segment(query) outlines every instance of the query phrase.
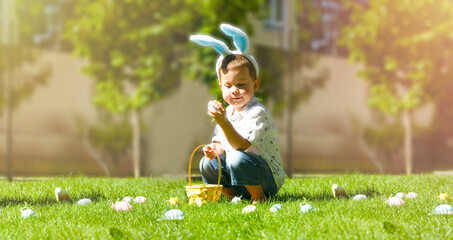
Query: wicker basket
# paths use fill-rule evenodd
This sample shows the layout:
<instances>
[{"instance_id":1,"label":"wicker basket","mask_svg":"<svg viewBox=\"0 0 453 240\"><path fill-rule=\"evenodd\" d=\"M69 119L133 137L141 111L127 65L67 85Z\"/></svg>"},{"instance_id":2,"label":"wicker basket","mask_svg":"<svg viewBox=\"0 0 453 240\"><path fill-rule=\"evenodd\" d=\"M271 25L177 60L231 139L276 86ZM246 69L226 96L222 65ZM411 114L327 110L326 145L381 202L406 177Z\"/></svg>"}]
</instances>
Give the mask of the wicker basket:
<instances>
[{"instance_id":1,"label":"wicker basket","mask_svg":"<svg viewBox=\"0 0 453 240\"><path fill-rule=\"evenodd\" d=\"M206 145L200 145L193 151L190 157L188 170L189 184L186 188L187 195L189 199L189 204L201 206L203 203L210 202L216 202L220 198L222 187L224 186L220 185L221 173L221 164L219 156L215 152L219 165L219 175L217 184L212 184L192 185L191 176L191 170L192 160L195 153L198 149Z\"/></svg>"}]
</instances>

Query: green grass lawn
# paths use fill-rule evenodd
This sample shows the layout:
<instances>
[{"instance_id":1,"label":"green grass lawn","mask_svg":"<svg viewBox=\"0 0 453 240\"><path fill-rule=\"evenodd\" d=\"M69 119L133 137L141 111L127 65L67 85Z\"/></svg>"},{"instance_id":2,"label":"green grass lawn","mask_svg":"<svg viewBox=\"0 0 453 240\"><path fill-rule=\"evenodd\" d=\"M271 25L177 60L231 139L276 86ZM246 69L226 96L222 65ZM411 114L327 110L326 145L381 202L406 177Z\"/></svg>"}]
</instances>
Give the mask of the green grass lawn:
<instances>
[{"instance_id":1,"label":"green grass lawn","mask_svg":"<svg viewBox=\"0 0 453 240\"><path fill-rule=\"evenodd\" d=\"M349 174L288 179L276 197L265 203L258 204L255 212L243 215L241 211L249 202L233 205L223 197L218 204L205 204L200 207L188 205L185 189L186 179L151 178L131 179L77 177L8 182L4 180L0 181L0 239L205 239L408 239L453 239L453 215L429 215L438 204L436 197L441 193L453 194L453 176L423 175L401 176ZM108 204L109 199L115 200L126 196L144 196L149 200L141 205L133 204L134 212L115 212ZM170 207L165 202L171 197L178 197L184 203L179 207L184 213L185 220L174 220L158 221ZM388 207L380 197L394 195L398 192L415 192L419 194L418 198L406 201L406 207ZM54 191L57 186L70 192L72 201L63 203L56 202ZM331 191L332 184L337 184L346 188L347 198L335 199ZM38 216L22 219L20 209L26 206L32 208ZM299 207L300 202L309 202L317 211L302 214ZM77 205L77 200L90 197L94 204L82 206ZM283 206L279 212L270 213L269 209L276 202ZM367 195L368 199L357 201L352 200L353 196L360 193Z\"/></svg>"}]
</instances>

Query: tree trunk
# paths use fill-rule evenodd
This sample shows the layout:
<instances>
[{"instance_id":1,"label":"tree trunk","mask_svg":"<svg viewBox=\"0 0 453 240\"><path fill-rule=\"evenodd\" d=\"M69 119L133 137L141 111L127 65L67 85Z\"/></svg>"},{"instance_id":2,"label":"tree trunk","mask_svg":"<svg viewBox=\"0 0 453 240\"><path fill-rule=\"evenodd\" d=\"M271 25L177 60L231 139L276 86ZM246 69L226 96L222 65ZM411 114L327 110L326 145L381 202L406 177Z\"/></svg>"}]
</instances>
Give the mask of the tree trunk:
<instances>
[{"instance_id":1,"label":"tree trunk","mask_svg":"<svg viewBox=\"0 0 453 240\"><path fill-rule=\"evenodd\" d=\"M292 156L293 150L292 152L293 138L293 108L293 93L292 89L293 81L293 54L290 49L287 53L288 55L288 84L286 90L287 94L286 119L286 160L287 170L286 172L288 177L292 177L293 173L292 160Z\"/></svg>"},{"instance_id":2,"label":"tree trunk","mask_svg":"<svg viewBox=\"0 0 453 240\"><path fill-rule=\"evenodd\" d=\"M5 150L6 170L8 182L13 180L12 165L12 108L12 98L11 93L12 89L12 83L11 79L13 76L12 69L7 67L7 73L5 79L5 106L4 110L5 124ZM10 50L7 51L10 52Z\"/></svg>"},{"instance_id":3,"label":"tree trunk","mask_svg":"<svg viewBox=\"0 0 453 240\"><path fill-rule=\"evenodd\" d=\"M13 66L14 68L14 63L12 51L12 47L14 39L13 35L14 35L13 27L14 25L12 11L13 13L14 1L4 1L3 4L4 26L3 32L4 36L3 41L6 46L6 58L6 69L4 77L4 94L5 100L4 115L5 123L4 121L5 133L5 153L6 169L7 177L8 181L12 181L13 176L12 169L12 78L14 77Z\"/></svg>"},{"instance_id":4,"label":"tree trunk","mask_svg":"<svg viewBox=\"0 0 453 240\"><path fill-rule=\"evenodd\" d=\"M404 150L405 166L407 175L411 175L412 173L412 160L413 162L412 155L413 152L412 147L412 122L411 115L409 110L404 110L403 115L404 138Z\"/></svg>"},{"instance_id":5,"label":"tree trunk","mask_svg":"<svg viewBox=\"0 0 453 240\"><path fill-rule=\"evenodd\" d=\"M140 143L141 136L140 121L140 113L138 109L133 109L130 114L131 119L132 133L133 133L132 152L133 163L134 173L135 178L139 178L140 174L140 158L141 158L140 154L141 150Z\"/></svg>"},{"instance_id":6,"label":"tree trunk","mask_svg":"<svg viewBox=\"0 0 453 240\"><path fill-rule=\"evenodd\" d=\"M359 132L357 139L358 143L359 146L362 151L367 157L377 168L378 169L380 174L384 174L384 169L381 163L381 162L377 156L377 154L371 149L370 148L366 143L363 138L363 129L360 129Z\"/></svg>"},{"instance_id":7,"label":"tree trunk","mask_svg":"<svg viewBox=\"0 0 453 240\"><path fill-rule=\"evenodd\" d=\"M106 163L102 160L102 156L93 148L89 140L88 133L88 128L86 127L84 127L83 134L82 138L83 146L85 150L96 162L103 170L107 177L110 177L110 172Z\"/></svg>"}]
</instances>

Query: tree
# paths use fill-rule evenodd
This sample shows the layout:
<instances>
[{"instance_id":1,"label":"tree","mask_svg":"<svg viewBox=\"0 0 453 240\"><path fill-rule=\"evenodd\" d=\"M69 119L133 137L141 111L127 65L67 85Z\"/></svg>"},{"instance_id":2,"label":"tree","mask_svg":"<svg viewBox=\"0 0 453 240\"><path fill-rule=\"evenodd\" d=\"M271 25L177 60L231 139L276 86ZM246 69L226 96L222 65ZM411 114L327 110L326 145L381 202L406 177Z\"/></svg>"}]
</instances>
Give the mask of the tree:
<instances>
[{"instance_id":1,"label":"tree","mask_svg":"<svg viewBox=\"0 0 453 240\"><path fill-rule=\"evenodd\" d=\"M42 65L37 71L31 72L27 72L23 70L24 66L33 64L39 61L40 51L34 47L33 38L34 34L39 33L45 25L44 18L44 9L45 5L43 1L18 0L16 1L3 1L0 9L0 13L3 17L0 21L3 27L0 31L3 35L0 44L0 91L3 97L0 100L0 117L5 118L5 157L6 163L7 179L11 182L13 173L12 169L13 117L13 111L18 108L23 101L31 97L37 87L44 85L50 74L50 68L46 65Z\"/></svg>"},{"instance_id":2,"label":"tree","mask_svg":"<svg viewBox=\"0 0 453 240\"><path fill-rule=\"evenodd\" d=\"M429 0L407 1L373 0L366 5L351 1L345 1L345 5L352 11L350 24L343 29L341 42L349 49L351 59L363 64L363 68L358 75L370 84L370 94L368 100L369 105L386 115L401 117L404 133L404 153L406 173L410 175L412 171L412 148L413 128L412 111L435 99L450 80L451 58L453 52L450 47L453 39L451 35L453 11L453 3L448 0L433 1Z\"/></svg>"},{"instance_id":3,"label":"tree","mask_svg":"<svg viewBox=\"0 0 453 240\"><path fill-rule=\"evenodd\" d=\"M75 14L68 22L65 36L73 43L75 55L90 60L83 71L96 81L95 103L116 114L129 114L132 128L132 145L134 172L135 178L140 175L140 158L141 120L140 113L142 109L158 101L174 91L179 86L184 68L189 65L187 54L188 34L195 32L208 32L217 31L218 26L221 21L229 20L234 23L246 19L246 13L257 6L257 1L209 1L177 0L173 1L161 0L146 1L140 0L121 1L101 0L72 0L75 7ZM191 61L190 66L195 65Z\"/></svg>"}]
</instances>

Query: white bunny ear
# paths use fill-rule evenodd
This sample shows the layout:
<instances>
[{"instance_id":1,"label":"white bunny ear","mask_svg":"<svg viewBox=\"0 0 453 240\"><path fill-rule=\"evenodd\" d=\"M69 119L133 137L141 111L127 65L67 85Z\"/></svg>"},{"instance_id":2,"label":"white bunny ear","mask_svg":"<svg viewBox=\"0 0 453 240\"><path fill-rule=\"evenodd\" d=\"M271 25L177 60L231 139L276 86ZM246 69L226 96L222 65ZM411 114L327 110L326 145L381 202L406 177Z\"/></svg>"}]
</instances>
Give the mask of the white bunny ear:
<instances>
[{"instance_id":1,"label":"white bunny ear","mask_svg":"<svg viewBox=\"0 0 453 240\"><path fill-rule=\"evenodd\" d=\"M232 37L233 39L234 44L238 50L244 54L248 53L249 49L249 40L247 34L240 29L228 24L221 24L220 29L226 34Z\"/></svg>"},{"instance_id":2,"label":"white bunny ear","mask_svg":"<svg viewBox=\"0 0 453 240\"><path fill-rule=\"evenodd\" d=\"M205 46L210 46L222 55L226 55L231 54L231 52L227 45L221 41L209 36L205 35L191 35L190 38L190 40L200 45Z\"/></svg>"}]
</instances>

